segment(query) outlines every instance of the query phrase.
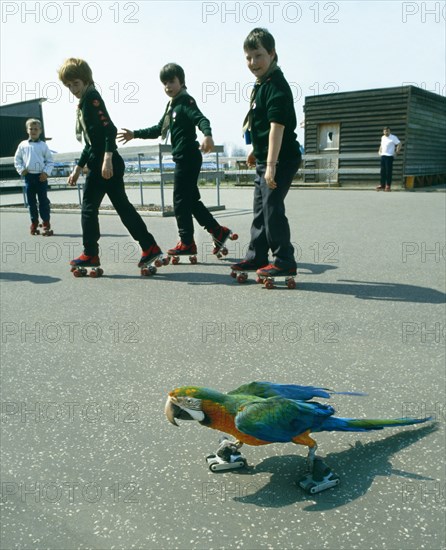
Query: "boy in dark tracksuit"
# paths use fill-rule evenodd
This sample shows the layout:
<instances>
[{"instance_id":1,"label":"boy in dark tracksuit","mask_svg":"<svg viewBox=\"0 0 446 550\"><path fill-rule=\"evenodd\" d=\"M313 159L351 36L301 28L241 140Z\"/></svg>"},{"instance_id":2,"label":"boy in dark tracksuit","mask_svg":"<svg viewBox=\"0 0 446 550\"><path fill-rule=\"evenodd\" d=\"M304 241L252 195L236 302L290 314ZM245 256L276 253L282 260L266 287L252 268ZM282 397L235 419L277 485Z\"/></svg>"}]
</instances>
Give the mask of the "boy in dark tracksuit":
<instances>
[{"instance_id":1,"label":"boy in dark tracksuit","mask_svg":"<svg viewBox=\"0 0 446 550\"><path fill-rule=\"evenodd\" d=\"M176 246L168 251L168 255L193 255L197 253L194 235L193 216L200 225L213 235L214 245L213 253L217 254L231 234L229 229L220 225L201 201L197 183L202 163L202 155L197 141L196 126L205 136L201 149L205 153L212 151L214 145L210 123L198 108L195 101L186 91L184 70L178 65L171 63L164 66L160 73L160 79L164 86L166 93L171 99L162 118L157 125L144 129L133 131L124 128L122 132L118 133L118 140L124 143L134 138L149 139L155 139L161 137L166 140L170 132L173 159L175 163L174 178L174 210L180 237L180 241Z\"/></svg>"},{"instance_id":2,"label":"boy in dark tracksuit","mask_svg":"<svg viewBox=\"0 0 446 550\"><path fill-rule=\"evenodd\" d=\"M285 214L284 201L301 161L300 147L295 135L296 118L291 90L282 72L278 66L274 38L266 29L254 29L245 40L244 49L249 69L257 78L251 97L249 112L245 120L244 129L248 136L247 143L252 142L253 148L247 159L249 165L256 165L256 174L254 196L254 217L251 229L251 239L245 260L232 266L233 271L257 270L259 276L296 275L296 264L288 220ZM273 263L268 263L269 249L274 257Z\"/></svg>"},{"instance_id":3,"label":"boy in dark tracksuit","mask_svg":"<svg viewBox=\"0 0 446 550\"><path fill-rule=\"evenodd\" d=\"M98 243L100 236L98 213L102 199L107 194L126 228L134 239L139 242L142 249L142 256L138 266L141 267L155 259L162 254L154 238L148 231L146 225L129 200L126 194L123 179L125 166L122 157L117 153L116 138L117 130L110 118L102 98L94 86L91 69L86 62L80 59L69 58L59 70L59 78L80 101L77 112L76 136L80 142L83 134L86 143L77 165L67 181L71 185L75 185L85 164L89 169L84 188L81 219L82 223L84 252L80 257L70 261L71 265L80 267L100 265Z\"/></svg>"}]
</instances>

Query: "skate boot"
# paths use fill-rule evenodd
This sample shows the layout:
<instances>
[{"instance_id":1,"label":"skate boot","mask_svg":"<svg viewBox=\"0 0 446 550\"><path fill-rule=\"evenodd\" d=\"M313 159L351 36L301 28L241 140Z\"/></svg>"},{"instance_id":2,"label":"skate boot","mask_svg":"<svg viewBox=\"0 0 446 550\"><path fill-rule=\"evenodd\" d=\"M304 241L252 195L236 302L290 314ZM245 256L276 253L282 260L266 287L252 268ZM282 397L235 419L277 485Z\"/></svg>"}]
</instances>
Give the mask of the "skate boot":
<instances>
[{"instance_id":1,"label":"skate boot","mask_svg":"<svg viewBox=\"0 0 446 550\"><path fill-rule=\"evenodd\" d=\"M40 233L39 229L37 228L39 227L38 220L32 220L30 227L30 234L33 235L39 235Z\"/></svg>"},{"instance_id":2,"label":"skate boot","mask_svg":"<svg viewBox=\"0 0 446 550\"><path fill-rule=\"evenodd\" d=\"M100 261L98 255L88 256L83 253L78 258L71 260L70 265L72 266L71 271L75 277L84 277L88 275L93 278L101 277L104 274L103 270L100 266ZM90 271L86 270L91 267Z\"/></svg>"},{"instance_id":3,"label":"skate boot","mask_svg":"<svg viewBox=\"0 0 446 550\"><path fill-rule=\"evenodd\" d=\"M146 276L154 275L156 273L158 268L169 263L169 258L164 258L161 250L155 242L149 249L142 251L142 255L137 267L141 268L141 275Z\"/></svg>"},{"instance_id":4,"label":"skate boot","mask_svg":"<svg viewBox=\"0 0 446 550\"><path fill-rule=\"evenodd\" d=\"M172 258L172 264L176 265L180 263L180 256L189 256L189 260L191 264L197 264L197 249L196 245L194 241L190 244L185 244L180 240L175 247L167 251L168 256Z\"/></svg>"},{"instance_id":5,"label":"skate boot","mask_svg":"<svg viewBox=\"0 0 446 550\"><path fill-rule=\"evenodd\" d=\"M42 227L42 235L45 236L52 236L54 233L52 229L49 221L45 221L40 224L40 227Z\"/></svg>"},{"instance_id":6,"label":"skate boot","mask_svg":"<svg viewBox=\"0 0 446 550\"><path fill-rule=\"evenodd\" d=\"M229 228L223 226L219 226L216 228L212 229L209 231L213 236L214 247L212 253L218 257L219 259L228 254L228 250L224 244L228 239L233 240L238 240L238 235L232 232Z\"/></svg>"},{"instance_id":7,"label":"skate boot","mask_svg":"<svg viewBox=\"0 0 446 550\"><path fill-rule=\"evenodd\" d=\"M231 266L231 277L235 278L238 283L245 283L248 279L248 272L256 271L263 266L258 263L251 260L244 260ZM257 283L262 283L265 281L259 275L256 280ZM266 263L262 265L266 265L267 261Z\"/></svg>"},{"instance_id":8,"label":"skate boot","mask_svg":"<svg viewBox=\"0 0 446 550\"><path fill-rule=\"evenodd\" d=\"M296 284L295 277L297 273L296 267L286 268L282 268L274 264L269 264L264 267L257 270L256 272L259 277L263 279L264 284L265 288L270 289L275 288L274 282L276 278L284 278L287 288L292 289L296 288Z\"/></svg>"}]
</instances>

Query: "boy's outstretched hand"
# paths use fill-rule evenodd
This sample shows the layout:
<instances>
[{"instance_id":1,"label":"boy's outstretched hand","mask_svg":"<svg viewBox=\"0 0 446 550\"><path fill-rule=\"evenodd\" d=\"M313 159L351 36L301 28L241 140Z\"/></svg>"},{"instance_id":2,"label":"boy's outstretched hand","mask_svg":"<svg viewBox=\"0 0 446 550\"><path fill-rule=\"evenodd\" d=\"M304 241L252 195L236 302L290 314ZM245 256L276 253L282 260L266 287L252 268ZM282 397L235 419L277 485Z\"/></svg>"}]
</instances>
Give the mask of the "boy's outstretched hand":
<instances>
[{"instance_id":1,"label":"boy's outstretched hand","mask_svg":"<svg viewBox=\"0 0 446 550\"><path fill-rule=\"evenodd\" d=\"M134 132L128 129L124 128L123 127L122 131L117 133L117 140L120 142L126 143L134 138Z\"/></svg>"},{"instance_id":2,"label":"boy's outstretched hand","mask_svg":"<svg viewBox=\"0 0 446 550\"><path fill-rule=\"evenodd\" d=\"M210 136L206 136L203 141L200 148L202 152L207 153L211 153L214 149L214 142L212 137Z\"/></svg>"}]
</instances>

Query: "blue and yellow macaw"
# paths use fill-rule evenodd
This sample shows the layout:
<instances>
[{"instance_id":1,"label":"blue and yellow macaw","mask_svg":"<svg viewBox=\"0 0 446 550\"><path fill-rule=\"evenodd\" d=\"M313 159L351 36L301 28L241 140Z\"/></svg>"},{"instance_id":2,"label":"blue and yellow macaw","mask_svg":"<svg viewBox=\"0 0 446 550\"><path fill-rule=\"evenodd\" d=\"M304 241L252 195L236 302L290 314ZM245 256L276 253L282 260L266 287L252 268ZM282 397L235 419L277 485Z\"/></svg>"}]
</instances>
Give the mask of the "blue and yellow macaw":
<instances>
[{"instance_id":1,"label":"blue and yellow macaw","mask_svg":"<svg viewBox=\"0 0 446 550\"><path fill-rule=\"evenodd\" d=\"M391 427L407 426L424 422L431 418L417 419L413 418L385 419L358 419L334 417L335 410L332 406L312 401L313 398L330 398L332 394L365 395L360 393L348 392L337 392L324 388L263 382L251 382L225 394L209 388L193 386L186 386L175 389L169 393L165 408L165 414L171 423L178 426L176 419L189 420L196 420L202 425L232 435L239 447L245 443L249 445L260 445L291 442L296 444L308 446L309 450L308 458L311 472L317 447L316 441L309 434L325 431L350 431L357 432L375 430Z\"/></svg>"}]
</instances>

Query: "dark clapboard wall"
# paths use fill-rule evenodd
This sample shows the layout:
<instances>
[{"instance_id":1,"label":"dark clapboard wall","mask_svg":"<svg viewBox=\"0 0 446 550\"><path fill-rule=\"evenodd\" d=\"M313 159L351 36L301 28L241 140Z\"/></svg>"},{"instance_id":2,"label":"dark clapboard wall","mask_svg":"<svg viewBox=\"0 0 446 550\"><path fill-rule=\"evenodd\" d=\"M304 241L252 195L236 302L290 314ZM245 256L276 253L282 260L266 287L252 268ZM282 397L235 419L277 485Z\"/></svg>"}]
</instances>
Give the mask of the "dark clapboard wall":
<instances>
[{"instance_id":1,"label":"dark clapboard wall","mask_svg":"<svg viewBox=\"0 0 446 550\"><path fill-rule=\"evenodd\" d=\"M406 176L446 175L446 97L412 86L395 87L320 95L305 98L305 155L319 154L318 145L318 129L320 124L333 123L340 123L338 184L378 184L380 160L378 154L383 126L389 126L392 133L398 137L404 146L394 162L393 181L395 185L404 185ZM315 160L310 160L305 163L305 181L318 181L318 175L310 173L317 165ZM353 153L357 158L342 158ZM423 178L418 178L419 182L423 183Z\"/></svg>"},{"instance_id":2,"label":"dark clapboard wall","mask_svg":"<svg viewBox=\"0 0 446 550\"><path fill-rule=\"evenodd\" d=\"M432 183L436 182L434 176L443 176L444 183L446 172L446 97L415 87L410 87L407 131L407 144L405 150L405 174L410 175L427 177L426 183L429 183L429 176L433 176Z\"/></svg>"},{"instance_id":3,"label":"dark clapboard wall","mask_svg":"<svg viewBox=\"0 0 446 550\"><path fill-rule=\"evenodd\" d=\"M20 142L28 138L26 130L26 120L30 118L39 118L42 124L42 130L41 139L45 139L45 130L42 109L42 103L47 100L44 98L38 98L17 103L4 105L0 107L0 123L1 127L0 134L0 157L13 157ZM20 178L12 163L0 166L0 179Z\"/></svg>"}]
</instances>

